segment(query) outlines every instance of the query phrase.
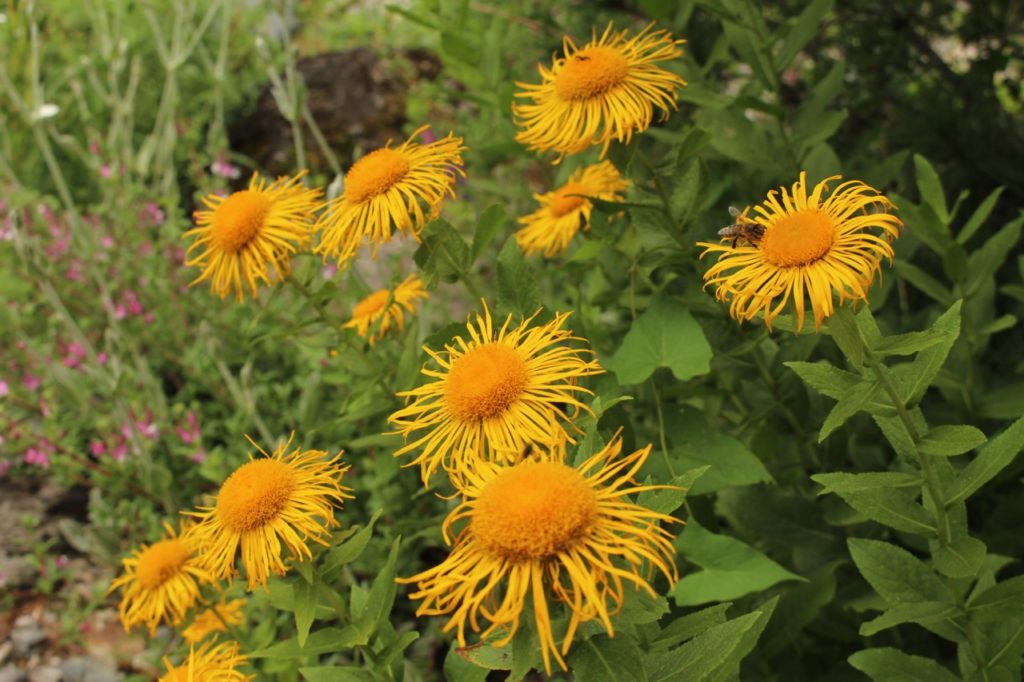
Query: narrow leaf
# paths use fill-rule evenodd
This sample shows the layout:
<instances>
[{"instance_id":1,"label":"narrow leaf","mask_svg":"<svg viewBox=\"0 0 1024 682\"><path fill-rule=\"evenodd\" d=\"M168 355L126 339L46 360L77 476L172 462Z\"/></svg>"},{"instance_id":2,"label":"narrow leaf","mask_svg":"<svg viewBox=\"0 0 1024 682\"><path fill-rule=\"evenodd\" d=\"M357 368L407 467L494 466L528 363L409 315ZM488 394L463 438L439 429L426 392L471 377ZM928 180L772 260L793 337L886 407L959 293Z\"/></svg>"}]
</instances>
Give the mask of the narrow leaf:
<instances>
[{"instance_id":1,"label":"narrow leaf","mask_svg":"<svg viewBox=\"0 0 1024 682\"><path fill-rule=\"evenodd\" d=\"M966 425L948 426L935 426L924 436L919 444L920 451L924 454L935 456L953 456L962 454L974 449L985 443L987 439L984 433L975 427Z\"/></svg>"},{"instance_id":2,"label":"narrow leaf","mask_svg":"<svg viewBox=\"0 0 1024 682\"><path fill-rule=\"evenodd\" d=\"M956 616L959 612L955 606L939 602L926 601L898 604L881 615L861 625L859 633L863 636L871 636L883 630L905 623L917 623L948 619Z\"/></svg>"},{"instance_id":3,"label":"narrow leaf","mask_svg":"<svg viewBox=\"0 0 1024 682\"><path fill-rule=\"evenodd\" d=\"M906 682L910 680L918 680L932 682L960 682L960 678L936 662L931 659L907 654L893 648L877 648L859 651L848 658L851 665L867 675L875 682Z\"/></svg>"},{"instance_id":4,"label":"narrow leaf","mask_svg":"<svg viewBox=\"0 0 1024 682\"><path fill-rule=\"evenodd\" d=\"M1010 464L1024 446L1024 416L1016 420L1011 426L990 441L968 465L960 472L947 503L948 505L967 498L993 478L1003 469Z\"/></svg>"}]
</instances>

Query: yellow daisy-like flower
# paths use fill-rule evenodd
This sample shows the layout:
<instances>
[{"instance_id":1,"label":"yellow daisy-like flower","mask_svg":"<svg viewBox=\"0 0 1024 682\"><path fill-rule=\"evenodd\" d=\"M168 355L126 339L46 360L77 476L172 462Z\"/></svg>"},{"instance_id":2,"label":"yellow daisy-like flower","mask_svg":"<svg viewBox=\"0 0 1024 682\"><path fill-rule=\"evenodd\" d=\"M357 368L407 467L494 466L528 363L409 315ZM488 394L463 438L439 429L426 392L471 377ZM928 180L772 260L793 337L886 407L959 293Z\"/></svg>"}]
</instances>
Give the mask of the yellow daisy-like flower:
<instances>
[{"instance_id":1,"label":"yellow daisy-like flower","mask_svg":"<svg viewBox=\"0 0 1024 682\"><path fill-rule=\"evenodd\" d=\"M225 623L233 626L242 624L244 620L243 610L246 603L245 599L236 599L227 602L223 601L199 612L195 617L190 625L181 632L183 639L190 644L196 644L212 633L226 631Z\"/></svg>"},{"instance_id":2,"label":"yellow daisy-like flower","mask_svg":"<svg viewBox=\"0 0 1024 682\"><path fill-rule=\"evenodd\" d=\"M239 652L239 645L235 642L214 643L209 642L200 646L198 650L191 648L187 660L180 666L173 666L168 658L162 659L168 671L159 678L159 682L247 682L254 679L254 675L247 675L235 669L247 663L247 657Z\"/></svg>"},{"instance_id":3,"label":"yellow daisy-like flower","mask_svg":"<svg viewBox=\"0 0 1024 682\"><path fill-rule=\"evenodd\" d=\"M125 631L142 624L146 625L151 636L162 621L177 625L183 621L189 608L195 604L200 595L200 584L214 581L209 571L199 566L196 560L196 544L186 529L180 537L169 525L165 524L166 535L163 539L149 546L143 545L122 561L124 573L112 582L107 594L123 587L122 598L119 607L120 618Z\"/></svg>"},{"instance_id":4,"label":"yellow daisy-like flower","mask_svg":"<svg viewBox=\"0 0 1024 682\"><path fill-rule=\"evenodd\" d=\"M578 411L590 409L576 398L576 394L591 392L577 385L578 378L604 372L588 350L571 347L566 342L577 338L562 327L571 313L557 314L551 322L531 328L530 324L539 312L512 328L510 314L499 330L495 330L486 304L483 315L467 321L468 341L459 336L440 353L424 348L441 370L422 368L421 373L436 380L398 395L413 401L388 417L406 439L415 432L426 431L394 453L397 457L422 447L422 451L408 466L419 464L424 484L441 465L456 480L483 459L514 460L529 446L558 447L571 440L565 425L578 431L572 420Z\"/></svg>"},{"instance_id":5,"label":"yellow daisy-like flower","mask_svg":"<svg viewBox=\"0 0 1024 682\"><path fill-rule=\"evenodd\" d=\"M628 183L609 161L576 170L566 184L554 191L533 197L542 205L537 211L517 220L525 226L515 233L517 243L526 255L541 253L548 258L566 253L572 239L581 228L587 231L593 204L586 197L595 197L608 201L620 201Z\"/></svg>"},{"instance_id":6,"label":"yellow daisy-like flower","mask_svg":"<svg viewBox=\"0 0 1024 682\"><path fill-rule=\"evenodd\" d=\"M802 330L808 296L817 329L835 311L834 294L838 295L840 305L847 301L864 301L882 259L894 257L891 241L898 237L902 222L889 212L894 205L876 190L858 180L844 181L824 199L830 181L841 179L835 175L817 184L808 197L806 173L802 172L790 191L785 188L769 192L765 203L755 207L757 215L749 218L745 209L739 220L748 243L736 247L734 237L723 237L721 244L697 243L705 248L702 256L714 252L722 254L704 276L705 285L715 285L717 300L730 299L730 314L737 320L750 320L763 310L767 326L793 299L797 330Z\"/></svg>"},{"instance_id":7,"label":"yellow daisy-like flower","mask_svg":"<svg viewBox=\"0 0 1024 682\"><path fill-rule=\"evenodd\" d=\"M282 544L292 560L312 557L307 541L328 545L329 529L338 526L333 509L341 506L343 499L352 499L351 490L341 485L340 480L349 468L340 464L341 453L327 461L325 451L296 449L285 455L291 441L281 445L271 456L249 439L264 457L251 459L230 475L219 490L215 506L188 513L199 520L190 532L202 549L198 562L218 579L231 578L237 574L236 557L240 552L250 591L265 584L270 571L282 576L288 570L281 556Z\"/></svg>"},{"instance_id":8,"label":"yellow daisy-like flower","mask_svg":"<svg viewBox=\"0 0 1024 682\"><path fill-rule=\"evenodd\" d=\"M399 582L416 583L417 591L409 597L423 600L416 615L452 615L443 630L457 629L459 646L466 646L467 621L474 632L480 631L480 618L489 622L480 638L502 629L504 636L495 646L504 646L515 636L526 599L531 598L545 666L549 674L552 654L561 667L579 624L598 618L610 636L615 634L610 616L617 612L624 598L624 581L655 596L654 590L643 576L654 566L673 584L677 578L671 534L657 524L678 520L630 502L626 495L661 487L639 485L632 479L651 451L650 445L620 459L621 441L618 437L575 469L563 463L559 454L537 452L532 458L513 465L483 463L465 476L464 501L448 515L443 526L444 539L455 548L442 564ZM559 651L554 639L549 612L549 598L570 608L571 617ZM452 525L461 520L468 521L452 543Z\"/></svg>"},{"instance_id":9,"label":"yellow daisy-like flower","mask_svg":"<svg viewBox=\"0 0 1024 682\"><path fill-rule=\"evenodd\" d=\"M563 40L563 58L555 58L550 69L540 66L541 84L516 83L526 91L516 93L516 97L525 98L529 102L512 106L516 124L522 129L515 138L533 150L559 152L556 164L566 155L580 152L593 145L602 145L601 159L612 140L628 143L634 133L644 132L651 124L655 105L667 116L669 111L676 108L677 89L687 84L682 78L654 64L680 57L682 40L674 40L666 30L656 30L651 23L632 38L627 39L628 31L614 32L611 22L599 39L594 29L592 41L580 48L567 35Z\"/></svg>"},{"instance_id":10,"label":"yellow daisy-like flower","mask_svg":"<svg viewBox=\"0 0 1024 682\"><path fill-rule=\"evenodd\" d=\"M377 290L366 297L355 306L352 313L352 319L343 326L347 328L354 328L361 337L366 338L371 345L383 338L392 326L402 331L405 321L405 314L413 312L416 301L429 297L418 274L412 274L395 287ZM376 331L370 328L375 327Z\"/></svg>"},{"instance_id":11,"label":"yellow daisy-like flower","mask_svg":"<svg viewBox=\"0 0 1024 682\"><path fill-rule=\"evenodd\" d=\"M465 149L462 138L450 134L445 138L426 144L412 142L429 126L422 126L397 148L391 148L390 144L365 156L355 163L345 176L343 194L332 201L316 226L324 231L315 252L336 260L342 266L354 257L365 237L373 244L373 258L380 245L390 240L393 230L408 232L417 240L428 219L424 213L423 204L428 209L431 220L437 217L445 196L455 198L454 187L457 173L464 176L462 154Z\"/></svg>"},{"instance_id":12,"label":"yellow daisy-like flower","mask_svg":"<svg viewBox=\"0 0 1024 682\"><path fill-rule=\"evenodd\" d=\"M254 172L247 189L223 197L212 193L201 200L210 210L196 210L195 215L197 227L185 233L184 238L195 236L195 240L188 249L186 265L201 267L203 271L191 284L211 279L213 291L224 300L234 289L237 301L243 301L246 286L254 299L257 295L257 279L271 285L270 271L279 279L290 273L290 255L311 241L313 213L321 206L322 193L321 189L307 189L300 184L305 170L292 178L281 178L270 183Z\"/></svg>"}]
</instances>

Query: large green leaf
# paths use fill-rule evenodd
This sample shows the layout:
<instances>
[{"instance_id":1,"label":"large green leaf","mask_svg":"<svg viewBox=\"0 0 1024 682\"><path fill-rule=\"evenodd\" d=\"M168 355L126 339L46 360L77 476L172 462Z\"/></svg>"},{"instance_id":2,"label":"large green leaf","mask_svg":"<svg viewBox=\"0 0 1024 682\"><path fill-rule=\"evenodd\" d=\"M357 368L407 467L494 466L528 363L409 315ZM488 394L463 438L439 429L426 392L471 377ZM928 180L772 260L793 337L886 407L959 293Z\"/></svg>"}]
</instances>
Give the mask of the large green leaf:
<instances>
[{"instance_id":1,"label":"large green leaf","mask_svg":"<svg viewBox=\"0 0 1024 682\"><path fill-rule=\"evenodd\" d=\"M924 535L934 535L936 530L932 516L915 500L921 488L921 478L912 475L894 472L837 473L812 475L811 479L825 487L819 494L835 493L867 518L903 531Z\"/></svg>"},{"instance_id":2,"label":"large green leaf","mask_svg":"<svg viewBox=\"0 0 1024 682\"><path fill-rule=\"evenodd\" d=\"M877 648L860 651L849 657L850 664L867 675L875 682L960 682L960 678L933 660L919 656L910 655L893 648Z\"/></svg>"},{"instance_id":3,"label":"large green leaf","mask_svg":"<svg viewBox=\"0 0 1024 682\"><path fill-rule=\"evenodd\" d=\"M672 459L684 469L694 469L704 466L710 467L691 486L688 495L706 494L731 486L749 485L761 482L772 482L772 478L760 459L736 439L709 426L701 412L691 406L684 406L682 412L669 420L666 426L667 435L673 446Z\"/></svg>"},{"instance_id":4,"label":"large green leaf","mask_svg":"<svg viewBox=\"0 0 1024 682\"><path fill-rule=\"evenodd\" d=\"M891 605L909 602L931 601L952 604L957 603L953 593L925 563L900 547L881 541L857 538L850 538L848 544L852 558L863 576L881 597Z\"/></svg>"},{"instance_id":5,"label":"large green leaf","mask_svg":"<svg viewBox=\"0 0 1024 682\"><path fill-rule=\"evenodd\" d=\"M947 500L948 504L965 499L974 493L1011 463L1024 446L1024 417L1021 417L1008 428L991 440L959 474Z\"/></svg>"},{"instance_id":6,"label":"large green leaf","mask_svg":"<svg viewBox=\"0 0 1024 682\"><path fill-rule=\"evenodd\" d=\"M617 352L603 364L615 373L621 385L639 384L650 377L658 367L668 367L677 379L686 380L709 372L712 351L703 331L683 304L673 299L662 297L656 299L632 325Z\"/></svg>"},{"instance_id":7,"label":"large green leaf","mask_svg":"<svg viewBox=\"0 0 1024 682\"><path fill-rule=\"evenodd\" d=\"M677 546L682 556L689 562L701 567L700 571L683 576L673 590L673 597L679 606L689 606L734 599L766 589L780 582L792 580L804 581L802 577L789 571L771 559L739 540L730 536L714 534L700 526L696 521L690 520L677 541Z\"/></svg>"}]
</instances>

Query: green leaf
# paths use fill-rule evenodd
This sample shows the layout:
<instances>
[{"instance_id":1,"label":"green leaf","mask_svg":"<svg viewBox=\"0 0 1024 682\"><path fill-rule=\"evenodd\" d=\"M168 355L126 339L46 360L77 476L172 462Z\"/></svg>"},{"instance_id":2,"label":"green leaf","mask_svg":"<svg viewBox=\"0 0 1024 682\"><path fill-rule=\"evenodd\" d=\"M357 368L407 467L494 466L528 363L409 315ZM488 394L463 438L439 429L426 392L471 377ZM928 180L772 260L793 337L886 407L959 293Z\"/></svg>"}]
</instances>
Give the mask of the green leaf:
<instances>
[{"instance_id":1,"label":"green leaf","mask_svg":"<svg viewBox=\"0 0 1024 682\"><path fill-rule=\"evenodd\" d=\"M303 667L298 670L307 682L375 682L377 679L372 672L363 668L358 668L350 666L318 666L314 667Z\"/></svg>"},{"instance_id":2,"label":"green leaf","mask_svg":"<svg viewBox=\"0 0 1024 682\"><path fill-rule=\"evenodd\" d=\"M673 299L661 297L654 300L628 331L621 346L611 359L604 363L607 368L614 372L622 385L638 384L649 378L658 367L668 367L676 378L683 381L709 372L712 351L703 331L683 304Z\"/></svg>"},{"instance_id":3,"label":"green leaf","mask_svg":"<svg viewBox=\"0 0 1024 682\"><path fill-rule=\"evenodd\" d=\"M792 370L809 386L818 392L828 397L838 400L849 393L854 387L868 383L861 377L852 373L835 367L825 361L812 363L795 361L783 363Z\"/></svg>"},{"instance_id":4,"label":"green leaf","mask_svg":"<svg viewBox=\"0 0 1024 682\"><path fill-rule=\"evenodd\" d=\"M450 682L485 682L489 671L486 667L475 665L464 655L459 653L457 645L453 642L446 656L444 664L444 679Z\"/></svg>"},{"instance_id":5,"label":"green leaf","mask_svg":"<svg viewBox=\"0 0 1024 682\"><path fill-rule=\"evenodd\" d=\"M514 238L510 237L506 241L499 253L497 266L498 300L502 306L525 315L531 314L537 310L540 298L534 273L526 262L520 249Z\"/></svg>"},{"instance_id":6,"label":"green leaf","mask_svg":"<svg viewBox=\"0 0 1024 682\"><path fill-rule=\"evenodd\" d=\"M875 682L960 682L960 678L936 662L928 658L906 654L894 648L876 648L859 651L848 658L852 666L869 676Z\"/></svg>"},{"instance_id":7,"label":"green leaf","mask_svg":"<svg viewBox=\"0 0 1024 682\"><path fill-rule=\"evenodd\" d=\"M848 544L851 555L861 574L882 598L891 605L911 602L932 601L955 604L956 600L951 591L926 564L903 549L886 542L850 537Z\"/></svg>"},{"instance_id":8,"label":"green leaf","mask_svg":"<svg viewBox=\"0 0 1024 682\"><path fill-rule=\"evenodd\" d=\"M481 254L484 248L497 236L504 226L506 221L505 207L501 204L493 204L485 209L478 219L471 250L471 260L475 261Z\"/></svg>"},{"instance_id":9,"label":"green leaf","mask_svg":"<svg viewBox=\"0 0 1024 682\"><path fill-rule=\"evenodd\" d=\"M911 355L942 342L948 335L942 332L931 329L918 332L913 332L886 337L873 347L874 353L879 356L902 355Z\"/></svg>"},{"instance_id":10,"label":"green leaf","mask_svg":"<svg viewBox=\"0 0 1024 682\"><path fill-rule=\"evenodd\" d=\"M652 650L668 648L692 638L714 626L726 622L726 612L733 602L724 602L675 619L662 630L651 644Z\"/></svg>"},{"instance_id":11,"label":"green leaf","mask_svg":"<svg viewBox=\"0 0 1024 682\"><path fill-rule=\"evenodd\" d=\"M635 640L621 635L611 638L604 634L599 634L573 646L567 662L577 680L635 680L639 682L643 679L640 675L642 668L642 654Z\"/></svg>"},{"instance_id":12,"label":"green leaf","mask_svg":"<svg viewBox=\"0 0 1024 682\"><path fill-rule=\"evenodd\" d=\"M397 557L401 541L400 537L395 539L384 565L377 572L365 604L353 622L366 633L371 634L377 631L389 615L395 598L397 586L395 581Z\"/></svg>"},{"instance_id":13,"label":"green leaf","mask_svg":"<svg viewBox=\"0 0 1024 682\"><path fill-rule=\"evenodd\" d=\"M931 329L944 335L942 342L919 352L912 364L910 374L912 378L909 392L905 396L909 405L916 405L921 399L934 378L944 363L954 342L959 335L961 322L960 313L962 301L958 300L944 313L936 320Z\"/></svg>"},{"instance_id":14,"label":"green leaf","mask_svg":"<svg viewBox=\"0 0 1024 682\"><path fill-rule=\"evenodd\" d=\"M1000 620L1004 618L1017 617L1024 612L1024 574L998 583L972 597L967 604L972 622L984 622Z\"/></svg>"},{"instance_id":15,"label":"green leaf","mask_svg":"<svg viewBox=\"0 0 1024 682\"><path fill-rule=\"evenodd\" d=\"M300 647L305 645L315 614L318 602L318 596L321 586L318 577L314 576L313 583L308 583L304 580L295 581L293 585L295 609L294 613L298 643Z\"/></svg>"},{"instance_id":16,"label":"green leaf","mask_svg":"<svg viewBox=\"0 0 1024 682\"><path fill-rule=\"evenodd\" d=\"M970 276L964 288L965 296L970 296L975 293L984 281L993 277L1009 255L1016 251L1016 246L1020 239L1024 217L1021 216L1007 224L998 232L986 241L982 247L972 252L968 261Z\"/></svg>"},{"instance_id":17,"label":"green leaf","mask_svg":"<svg viewBox=\"0 0 1024 682\"><path fill-rule=\"evenodd\" d=\"M382 509L375 512L366 526L345 541L329 550L324 563L323 572L325 576L332 575L344 565L353 561L359 557L367 546L372 536L373 526L382 513Z\"/></svg>"},{"instance_id":18,"label":"green leaf","mask_svg":"<svg viewBox=\"0 0 1024 682\"><path fill-rule=\"evenodd\" d=\"M777 600L773 599L759 609L745 615L711 627L679 648L660 654L648 655L643 662L649 682L664 682L683 680L690 682L727 680L734 677L739 670L740 662L753 648L768 622Z\"/></svg>"},{"instance_id":19,"label":"green leaf","mask_svg":"<svg viewBox=\"0 0 1024 682\"><path fill-rule=\"evenodd\" d=\"M981 396L976 405L976 412L977 416L991 419L1008 420L1017 418L1024 415L1024 383L1016 383L987 391Z\"/></svg>"},{"instance_id":20,"label":"green leaf","mask_svg":"<svg viewBox=\"0 0 1024 682\"><path fill-rule=\"evenodd\" d=\"M347 626L343 628L335 627L322 628L311 633L308 638L304 647L300 647L295 637L248 654L252 658L293 658L318 655L335 652L358 645L366 644L368 638L354 626Z\"/></svg>"},{"instance_id":21,"label":"green leaf","mask_svg":"<svg viewBox=\"0 0 1024 682\"><path fill-rule=\"evenodd\" d=\"M422 235L422 243L414 254L414 260L421 270L425 283L429 289L438 278L449 279L460 276L467 271L471 264L471 250L460 234L448 223L441 218L429 224Z\"/></svg>"},{"instance_id":22,"label":"green leaf","mask_svg":"<svg viewBox=\"0 0 1024 682\"><path fill-rule=\"evenodd\" d=\"M926 602L913 602L898 604L881 615L861 625L859 633L863 636L871 636L881 631L905 623L919 623L945 620L957 616L960 612L955 606L939 602L924 601Z\"/></svg>"},{"instance_id":23,"label":"green leaf","mask_svg":"<svg viewBox=\"0 0 1024 682\"><path fill-rule=\"evenodd\" d=\"M804 581L802 577L787 570L771 559L739 540L729 536L712 534L691 519L677 541L677 546L682 556L704 570L683 576L673 590L673 597L679 606L690 606L734 599L766 589L780 582L791 580Z\"/></svg>"},{"instance_id":24,"label":"green leaf","mask_svg":"<svg viewBox=\"0 0 1024 682\"><path fill-rule=\"evenodd\" d=\"M456 653L474 665L489 670L511 670L513 659L511 647L506 646L498 648L482 643L473 645L455 648Z\"/></svg>"},{"instance_id":25,"label":"green leaf","mask_svg":"<svg viewBox=\"0 0 1024 682\"><path fill-rule=\"evenodd\" d=\"M895 260L894 266L898 274L906 281L919 290L943 305L950 305L954 298L952 292L935 278L920 268L904 260Z\"/></svg>"},{"instance_id":26,"label":"green leaf","mask_svg":"<svg viewBox=\"0 0 1024 682\"><path fill-rule=\"evenodd\" d=\"M706 465L686 471L675 477L668 483L668 487L642 492L637 500L640 505L655 512L666 514L670 514L680 507L688 496L693 490L695 484L709 469L711 465Z\"/></svg>"},{"instance_id":27,"label":"green leaf","mask_svg":"<svg viewBox=\"0 0 1024 682\"><path fill-rule=\"evenodd\" d=\"M965 244L982 226L993 210L1004 188L1000 187L992 191L978 207L956 236L956 240L961 244Z\"/></svg>"},{"instance_id":28,"label":"green leaf","mask_svg":"<svg viewBox=\"0 0 1024 682\"><path fill-rule=\"evenodd\" d=\"M961 536L954 539L952 543L934 541L930 542L934 567L944 575L954 578L967 578L976 576L981 569L988 549L979 539L968 536L965 531Z\"/></svg>"},{"instance_id":29,"label":"green leaf","mask_svg":"<svg viewBox=\"0 0 1024 682\"><path fill-rule=\"evenodd\" d=\"M856 385L838 400L827 416L819 433L817 442L821 443L836 429L843 425L847 420L866 407L879 391L879 386L875 383L864 382Z\"/></svg>"},{"instance_id":30,"label":"green leaf","mask_svg":"<svg viewBox=\"0 0 1024 682\"><path fill-rule=\"evenodd\" d=\"M915 164L917 185L923 202L932 208L938 218L946 225L949 221L949 215L946 201L940 179L934 168L926 158L916 153L913 158Z\"/></svg>"},{"instance_id":31,"label":"green leaf","mask_svg":"<svg viewBox=\"0 0 1024 682\"><path fill-rule=\"evenodd\" d=\"M796 22L788 32L773 62L777 73L781 75L787 68L800 51L818 34L821 23L831 10L835 0L815 0L807 5L797 18Z\"/></svg>"},{"instance_id":32,"label":"green leaf","mask_svg":"<svg viewBox=\"0 0 1024 682\"><path fill-rule=\"evenodd\" d=\"M970 451L985 443L987 439L984 433L975 427L966 425L932 427L919 443L919 450L924 454L935 456L956 456Z\"/></svg>"},{"instance_id":33,"label":"green leaf","mask_svg":"<svg viewBox=\"0 0 1024 682\"><path fill-rule=\"evenodd\" d=\"M864 347L858 324L853 314L848 307L840 306L827 321L827 327L834 340L848 360L854 367L859 369L863 365Z\"/></svg>"},{"instance_id":34,"label":"green leaf","mask_svg":"<svg viewBox=\"0 0 1024 682\"><path fill-rule=\"evenodd\" d=\"M892 472L875 472L858 474L844 473L820 474L810 477L826 488L818 494L836 493L848 504L869 519L900 530L922 535L934 535L936 531L933 519L915 499L921 486L920 478L907 474Z\"/></svg>"},{"instance_id":35,"label":"green leaf","mask_svg":"<svg viewBox=\"0 0 1024 682\"><path fill-rule=\"evenodd\" d=\"M730 486L750 485L761 482L773 482L772 477L759 458L738 440L709 426L702 413L693 407L685 406L680 414L670 420L666 429L669 440L672 444L672 460L686 469L693 469L705 466L711 467L696 479L686 494L691 495L707 494Z\"/></svg>"},{"instance_id":36,"label":"green leaf","mask_svg":"<svg viewBox=\"0 0 1024 682\"><path fill-rule=\"evenodd\" d=\"M948 505L967 498L1009 465L1024 446L1024 417L1020 417L1004 431L990 441L978 454L959 474L947 501Z\"/></svg>"}]
</instances>

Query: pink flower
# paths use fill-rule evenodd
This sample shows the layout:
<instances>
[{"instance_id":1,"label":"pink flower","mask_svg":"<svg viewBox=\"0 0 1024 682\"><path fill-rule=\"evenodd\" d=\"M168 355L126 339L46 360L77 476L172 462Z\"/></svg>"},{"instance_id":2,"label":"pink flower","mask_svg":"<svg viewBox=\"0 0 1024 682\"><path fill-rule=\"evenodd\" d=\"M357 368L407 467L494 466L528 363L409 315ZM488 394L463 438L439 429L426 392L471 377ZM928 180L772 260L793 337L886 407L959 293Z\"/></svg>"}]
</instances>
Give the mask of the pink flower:
<instances>
[{"instance_id":1,"label":"pink flower","mask_svg":"<svg viewBox=\"0 0 1024 682\"><path fill-rule=\"evenodd\" d=\"M126 290L122 298L123 303L127 306L128 312L133 315L139 315L143 313L144 309L139 300L136 294L133 290Z\"/></svg>"},{"instance_id":2,"label":"pink flower","mask_svg":"<svg viewBox=\"0 0 1024 682\"><path fill-rule=\"evenodd\" d=\"M328 280L333 279L338 272L337 266L333 263L328 263L322 267L321 272L323 279Z\"/></svg>"},{"instance_id":3,"label":"pink flower","mask_svg":"<svg viewBox=\"0 0 1024 682\"><path fill-rule=\"evenodd\" d=\"M6 397L9 393L9 386L5 380L0 379L0 397Z\"/></svg>"},{"instance_id":4,"label":"pink flower","mask_svg":"<svg viewBox=\"0 0 1024 682\"><path fill-rule=\"evenodd\" d=\"M44 469L49 468L51 463L48 454L41 449L34 447L30 447L23 453L23 461L27 464L37 466Z\"/></svg>"},{"instance_id":5,"label":"pink flower","mask_svg":"<svg viewBox=\"0 0 1024 682\"><path fill-rule=\"evenodd\" d=\"M82 268L82 262L76 259L72 259L65 274L67 280L80 283L86 283L86 278Z\"/></svg>"},{"instance_id":6,"label":"pink flower","mask_svg":"<svg viewBox=\"0 0 1024 682\"><path fill-rule=\"evenodd\" d=\"M184 445L190 445L199 441L200 437L200 432L196 415L191 409L186 416L186 427L176 426L175 430Z\"/></svg>"},{"instance_id":7,"label":"pink flower","mask_svg":"<svg viewBox=\"0 0 1024 682\"><path fill-rule=\"evenodd\" d=\"M41 380L33 374L28 374L23 377L23 384L27 390L31 392L35 392L41 385Z\"/></svg>"},{"instance_id":8,"label":"pink flower","mask_svg":"<svg viewBox=\"0 0 1024 682\"><path fill-rule=\"evenodd\" d=\"M95 155L99 155L100 151L100 147L96 141L91 141L89 144L89 150L91 154Z\"/></svg>"},{"instance_id":9,"label":"pink flower","mask_svg":"<svg viewBox=\"0 0 1024 682\"><path fill-rule=\"evenodd\" d=\"M38 404L40 410L41 416L46 417L51 417L51 412L47 404L44 399L39 399Z\"/></svg>"},{"instance_id":10,"label":"pink flower","mask_svg":"<svg viewBox=\"0 0 1024 682\"><path fill-rule=\"evenodd\" d=\"M105 365L108 359L108 355L104 352L100 352L97 356L97 361L99 365Z\"/></svg>"},{"instance_id":11,"label":"pink flower","mask_svg":"<svg viewBox=\"0 0 1024 682\"><path fill-rule=\"evenodd\" d=\"M112 167L108 164L102 164L100 170L100 176L106 179L110 178L113 174Z\"/></svg>"},{"instance_id":12,"label":"pink flower","mask_svg":"<svg viewBox=\"0 0 1024 682\"><path fill-rule=\"evenodd\" d=\"M214 175L228 179L237 179L241 173L239 169L225 160L222 156L219 155L210 167L211 171Z\"/></svg>"},{"instance_id":13,"label":"pink flower","mask_svg":"<svg viewBox=\"0 0 1024 682\"><path fill-rule=\"evenodd\" d=\"M145 206L143 211L153 225L158 225L163 223L166 217L164 212L159 205L152 201L149 201Z\"/></svg>"},{"instance_id":14,"label":"pink flower","mask_svg":"<svg viewBox=\"0 0 1024 682\"><path fill-rule=\"evenodd\" d=\"M67 556L63 554L55 558L55 564L56 568L61 569L66 568L69 564L69 560Z\"/></svg>"},{"instance_id":15,"label":"pink flower","mask_svg":"<svg viewBox=\"0 0 1024 682\"><path fill-rule=\"evenodd\" d=\"M200 448L191 455L191 460L197 464L201 464L205 461L207 457L207 453L204 449Z\"/></svg>"},{"instance_id":16,"label":"pink flower","mask_svg":"<svg viewBox=\"0 0 1024 682\"><path fill-rule=\"evenodd\" d=\"M89 449L91 453L97 458L104 454L107 450L106 444L99 440L95 440L90 443Z\"/></svg>"},{"instance_id":17,"label":"pink flower","mask_svg":"<svg viewBox=\"0 0 1024 682\"><path fill-rule=\"evenodd\" d=\"M125 306L121 304L117 304L114 308L114 317L118 320L122 320L126 318L127 312Z\"/></svg>"},{"instance_id":18,"label":"pink flower","mask_svg":"<svg viewBox=\"0 0 1024 682\"><path fill-rule=\"evenodd\" d=\"M69 240L66 238L59 238L47 245L46 254L50 259L59 259L68 251L69 245Z\"/></svg>"},{"instance_id":19,"label":"pink flower","mask_svg":"<svg viewBox=\"0 0 1024 682\"><path fill-rule=\"evenodd\" d=\"M111 249L114 245L114 241L112 237L108 235L102 236L100 241L101 245L105 249Z\"/></svg>"},{"instance_id":20,"label":"pink flower","mask_svg":"<svg viewBox=\"0 0 1024 682\"><path fill-rule=\"evenodd\" d=\"M128 446L122 441L113 447L110 452L110 456L114 461L119 462L124 461L128 455Z\"/></svg>"},{"instance_id":21,"label":"pink flower","mask_svg":"<svg viewBox=\"0 0 1024 682\"><path fill-rule=\"evenodd\" d=\"M77 342L72 342L66 346L65 351L66 354L62 360L64 365L68 367L75 368L79 367L86 356L85 350Z\"/></svg>"},{"instance_id":22,"label":"pink flower","mask_svg":"<svg viewBox=\"0 0 1024 682\"><path fill-rule=\"evenodd\" d=\"M147 312L143 318L145 323L147 324L151 324L154 320L154 316L152 312Z\"/></svg>"}]
</instances>

